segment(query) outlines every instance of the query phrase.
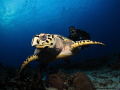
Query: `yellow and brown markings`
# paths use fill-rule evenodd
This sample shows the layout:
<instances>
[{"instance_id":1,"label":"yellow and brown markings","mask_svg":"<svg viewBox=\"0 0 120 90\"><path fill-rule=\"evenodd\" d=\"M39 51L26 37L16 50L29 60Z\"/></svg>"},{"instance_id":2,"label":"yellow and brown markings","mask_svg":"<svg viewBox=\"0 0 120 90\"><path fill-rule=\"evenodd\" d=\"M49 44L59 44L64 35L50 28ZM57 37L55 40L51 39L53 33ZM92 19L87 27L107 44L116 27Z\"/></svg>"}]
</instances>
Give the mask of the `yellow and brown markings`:
<instances>
[{"instance_id":1,"label":"yellow and brown markings","mask_svg":"<svg viewBox=\"0 0 120 90\"><path fill-rule=\"evenodd\" d=\"M82 46L94 44L96 44L104 46L106 45L100 42L88 40L80 40L82 41L77 41L73 44L71 46L71 50L72 50L77 47Z\"/></svg>"},{"instance_id":2,"label":"yellow and brown markings","mask_svg":"<svg viewBox=\"0 0 120 90\"><path fill-rule=\"evenodd\" d=\"M38 49L43 48L53 48L55 43L54 35L50 34L47 34L44 33L40 34L38 35L40 36L36 35L38 37L34 37L33 40L36 40L37 44L35 47ZM45 38L43 41L42 37L46 37ZM32 40L32 42L33 42L33 41Z\"/></svg>"},{"instance_id":3,"label":"yellow and brown markings","mask_svg":"<svg viewBox=\"0 0 120 90\"><path fill-rule=\"evenodd\" d=\"M30 64L30 62L35 60L39 58L37 55L31 55L33 56L29 56L23 63L20 69L19 75L20 75L22 71L29 62Z\"/></svg>"}]
</instances>

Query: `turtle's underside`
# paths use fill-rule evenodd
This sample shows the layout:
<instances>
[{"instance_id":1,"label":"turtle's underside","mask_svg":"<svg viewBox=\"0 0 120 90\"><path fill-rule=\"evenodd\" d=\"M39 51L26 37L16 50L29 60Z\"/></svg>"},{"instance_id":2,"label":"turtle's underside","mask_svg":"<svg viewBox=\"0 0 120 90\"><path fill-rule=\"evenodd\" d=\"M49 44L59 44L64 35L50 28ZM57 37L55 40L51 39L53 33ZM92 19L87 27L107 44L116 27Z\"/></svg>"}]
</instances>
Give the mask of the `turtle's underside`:
<instances>
[{"instance_id":1,"label":"turtle's underside","mask_svg":"<svg viewBox=\"0 0 120 90\"><path fill-rule=\"evenodd\" d=\"M104 46L106 45L104 44L103 43L94 41L88 40L75 41L75 42L63 36L55 34L51 34L42 33L35 35L32 40L32 46L34 46L36 48L33 55L29 56L23 63L21 67L20 73L26 65L30 62L34 60L37 60L38 62L45 63L50 63L55 61L60 60L66 59L74 56L79 52L81 47L87 45L94 44L98 44Z\"/></svg>"}]
</instances>

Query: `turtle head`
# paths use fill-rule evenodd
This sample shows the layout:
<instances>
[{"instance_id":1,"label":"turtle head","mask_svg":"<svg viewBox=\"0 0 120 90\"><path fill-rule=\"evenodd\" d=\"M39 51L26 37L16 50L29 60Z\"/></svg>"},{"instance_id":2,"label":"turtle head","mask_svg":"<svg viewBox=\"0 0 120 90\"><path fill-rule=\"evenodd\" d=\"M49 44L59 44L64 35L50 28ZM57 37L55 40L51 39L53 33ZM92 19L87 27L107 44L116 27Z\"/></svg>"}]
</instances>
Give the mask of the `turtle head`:
<instances>
[{"instance_id":1,"label":"turtle head","mask_svg":"<svg viewBox=\"0 0 120 90\"><path fill-rule=\"evenodd\" d=\"M51 34L42 33L35 35L33 38L31 44L33 44L31 45L38 49L50 48L54 48L55 44L55 40L54 35Z\"/></svg>"}]
</instances>

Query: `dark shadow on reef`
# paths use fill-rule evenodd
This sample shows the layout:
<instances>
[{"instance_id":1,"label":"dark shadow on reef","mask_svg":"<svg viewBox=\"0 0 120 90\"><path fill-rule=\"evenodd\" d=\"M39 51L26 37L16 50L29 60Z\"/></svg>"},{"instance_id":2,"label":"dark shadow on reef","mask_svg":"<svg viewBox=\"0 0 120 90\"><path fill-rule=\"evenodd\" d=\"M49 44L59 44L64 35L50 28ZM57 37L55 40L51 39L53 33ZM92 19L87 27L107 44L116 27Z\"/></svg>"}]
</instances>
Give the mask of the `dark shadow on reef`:
<instances>
[{"instance_id":1,"label":"dark shadow on reef","mask_svg":"<svg viewBox=\"0 0 120 90\"><path fill-rule=\"evenodd\" d=\"M36 90L96 90L96 89L93 84L90 78L85 74L81 71L85 71L85 70L89 71L97 69L101 69L101 67L107 67L112 69L110 70L120 70L120 54L113 54L115 55L111 55L98 58L90 58L88 59L84 62L74 62L68 65L64 64L59 64L43 69L43 71L42 75L39 72L39 65L34 68L33 68L31 64L27 64L29 65L26 67L25 73L21 76L23 77L18 78L18 73L20 68L15 68L7 66L8 67L3 67L1 62L0 64L0 90ZM40 77L43 76L47 78L45 79L44 80Z\"/></svg>"}]
</instances>

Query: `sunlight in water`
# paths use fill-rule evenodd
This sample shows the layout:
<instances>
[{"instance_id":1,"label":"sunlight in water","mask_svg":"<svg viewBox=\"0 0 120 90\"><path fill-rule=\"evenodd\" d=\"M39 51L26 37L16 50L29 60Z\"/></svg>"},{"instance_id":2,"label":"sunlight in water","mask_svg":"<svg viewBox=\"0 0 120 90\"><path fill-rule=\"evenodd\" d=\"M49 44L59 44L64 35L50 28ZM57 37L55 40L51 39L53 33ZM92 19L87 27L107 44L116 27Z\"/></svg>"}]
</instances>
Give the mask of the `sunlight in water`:
<instances>
[{"instance_id":1,"label":"sunlight in water","mask_svg":"<svg viewBox=\"0 0 120 90\"><path fill-rule=\"evenodd\" d=\"M13 14L15 13L15 10L13 9L8 8L10 7L6 7L6 11L3 16L2 19L3 20L2 25L3 25L6 24L4 25L11 23L9 22L15 18Z\"/></svg>"},{"instance_id":2,"label":"sunlight in water","mask_svg":"<svg viewBox=\"0 0 120 90\"><path fill-rule=\"evenodd\" d=\"M2 0L0 3L1 3L0 8L0 15L1 25L4 26L10 24L15 18L16 20L17 14L16 16L18 9L19 9L21 4L22 4L23 0L19 1L21 0L14 1L16 0L12 0L8 1L4 0L5 1ZM25 1L26 0L24 0L24 1Z\"/></svg>"}]
</instances>

